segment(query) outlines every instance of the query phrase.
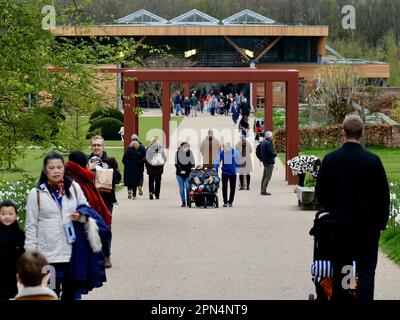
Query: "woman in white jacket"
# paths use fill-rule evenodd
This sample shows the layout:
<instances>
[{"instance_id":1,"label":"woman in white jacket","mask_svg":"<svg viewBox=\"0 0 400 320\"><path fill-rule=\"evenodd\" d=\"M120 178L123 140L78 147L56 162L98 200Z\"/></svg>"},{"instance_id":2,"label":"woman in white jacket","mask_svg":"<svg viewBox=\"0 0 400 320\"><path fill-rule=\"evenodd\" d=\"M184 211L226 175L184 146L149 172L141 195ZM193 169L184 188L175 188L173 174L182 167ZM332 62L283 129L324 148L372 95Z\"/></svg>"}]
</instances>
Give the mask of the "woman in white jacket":
<instances>
[{"instance_id":1,"label":"woman in white jacket","mask_svg":"<svg viewBox=\"0 0 400 320\"><path fill-rule=\"evenodd\" d=\"M37 250L45 255L50 265L54 267L56 274L56 292L60 294L60 285L62 285L62 300L74 300L75 291L72 282L68 280L68 269L72 251L72 244L74 240L74 235L72 221L76 221L85 222L85 216L81 219L80 215L76 210L77 206L88 203L79 185L70 178L64 175L64 159L60 154L54 153L50 153L44 159L44 165L38 185L29 192L26 210L25 235L26 233L25 247L26 251Z\"/></svg>"}]
</instances>

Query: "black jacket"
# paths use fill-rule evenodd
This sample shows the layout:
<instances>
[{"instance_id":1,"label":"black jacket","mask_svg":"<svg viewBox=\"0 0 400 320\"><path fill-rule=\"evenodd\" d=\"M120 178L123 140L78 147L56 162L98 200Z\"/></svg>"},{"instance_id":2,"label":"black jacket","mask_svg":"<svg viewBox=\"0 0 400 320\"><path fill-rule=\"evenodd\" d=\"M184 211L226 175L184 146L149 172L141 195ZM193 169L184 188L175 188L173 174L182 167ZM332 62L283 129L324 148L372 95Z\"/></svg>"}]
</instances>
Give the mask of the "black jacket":
<instances>
[{"instance_id":1,"label":"black jacket","mask_svg":"<svg viewBox=\"0 0 400 320\"><path fill-rule=\"evenodd\" d=\"M191 169L195 167L195 163L194 156L191 150L187 151L185 155L181 146L177 151L175 157L175 159L176 175L181 176L185 179L190 175ZM185 171L184 175L183 173L182 175L181 171Z\"/></svg>"},{"instance_id":2,"label":"black jacket","mask_svg":"<svg viewBox=\"0 0 400 320\"><path fill-rule=\"evenodd\" d=\"M132 148L134 147L129 146L123 156L122 161L124 165L124 185L129 187L138 186L140 185L140 181L143 174L144 168L145 152L143 153L140 147L137 149Z\"/></svg>"},{"instance_id":3,"label":"black jacket","mask_svg":"<svg viewBox=\"0 0 400 320\"><path fill-rule=\"evenodd\" d=\"M17 221L8 226L6 226L0 223L0 299L7 299L14 298L17 293L16 276L16 263L19 258L24 252L25 233L19 228Z\"/></svg>"},{"instance_id":4,"label":"black jacket","mask_svg":"<svg viewBox=\"0 0 400 320\"><path fill-rule=\"evenodd\" d=\"M364 224L376 226L380 230L385 230L389 215L390 193L386 173L379 157L374 154L363 149L360 144L356 143L347 142L339 149L326 155L322 162L317 178L316 187L316 198L318 203L332 214L333 221L339 222Z\"/></svg>"}]
</instances>

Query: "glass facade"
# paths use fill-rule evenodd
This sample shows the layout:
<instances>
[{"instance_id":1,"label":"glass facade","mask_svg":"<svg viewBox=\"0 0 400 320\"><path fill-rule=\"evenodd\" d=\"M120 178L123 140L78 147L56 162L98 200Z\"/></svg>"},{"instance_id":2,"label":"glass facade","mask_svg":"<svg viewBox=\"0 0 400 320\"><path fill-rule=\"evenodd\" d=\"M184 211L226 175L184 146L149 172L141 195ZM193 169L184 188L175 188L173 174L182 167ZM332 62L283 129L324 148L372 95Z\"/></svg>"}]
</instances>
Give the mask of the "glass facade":
<instances>
[{"instance_id":1,"label":"glass facade","mask_svg":"<svg viewBox=\"0 0 400 320\"><path fill-rule=\"evenodd\" d=\"M249 66L249 62L245 59L222 37L213 37L190 36L186 37L147 37L144 43L155 47L168 46L173 54L184 59L185 51L196 50L196 54L192 55L189 59L196 62L196 67L240 67ZM274 47L258 60L258 63L318 63L318 38L314 37L287 37L281 39ZM253 52L255 57L270 43L276 38L274 37L229 37L239 48L246 49Z\"/></svg>"}]
</instances>

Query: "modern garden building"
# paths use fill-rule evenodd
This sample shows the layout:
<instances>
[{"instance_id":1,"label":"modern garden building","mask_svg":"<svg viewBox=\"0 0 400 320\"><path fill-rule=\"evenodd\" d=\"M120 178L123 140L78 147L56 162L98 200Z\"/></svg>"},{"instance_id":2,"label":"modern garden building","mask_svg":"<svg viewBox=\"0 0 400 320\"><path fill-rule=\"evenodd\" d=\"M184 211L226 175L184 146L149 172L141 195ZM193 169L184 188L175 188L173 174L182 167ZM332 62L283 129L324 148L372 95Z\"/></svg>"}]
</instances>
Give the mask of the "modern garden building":
<instances>
[{"instance_id":1,"label":"modern garden building","mask_svg":"<svg viewBox=\"0 0 400 320\"><path fill-rule=\"evenodd\" d=\"M60 26L52 31L59 36L78 37L108 36L113 37L133 37L137 42L156 47L169 47L172 54L178 57L192 61L195 67L251 67L259 69L298 69L300 78L299 91L300 101L304 100L312 89L317 85L325 68L348 63L356 75L385 87L387 79L390 75L390 66L385 63L370 61L345 59L327 45L328 26L290 25L280 24L271 19L249 10L244 10L222 20L217 19L195 9L169 20L144 10L137 11L115 21L115 24L88 27ZM274 105L284 104L285 86L279 83L274 83ZM264 89L263 85L257 85L251 100L255 104L256 95L261 99L256 102L263 104Z\"/></svg>"}]
</instances>

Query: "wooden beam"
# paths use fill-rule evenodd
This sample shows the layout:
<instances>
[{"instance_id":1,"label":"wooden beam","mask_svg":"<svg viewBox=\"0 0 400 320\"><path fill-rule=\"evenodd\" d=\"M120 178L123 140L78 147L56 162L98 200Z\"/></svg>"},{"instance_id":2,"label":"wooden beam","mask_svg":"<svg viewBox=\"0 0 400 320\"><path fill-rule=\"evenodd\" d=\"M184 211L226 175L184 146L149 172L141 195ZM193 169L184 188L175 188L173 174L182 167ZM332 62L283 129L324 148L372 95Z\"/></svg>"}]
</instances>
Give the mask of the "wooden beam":
<instances>
[{"instance_id":1,"label":"wooden beam","mask_svg":"<svg viewBox=\"0 0 400 320\"><path fill-rule=\"evenodd\" d=\"M254 62L256 62L265 54L271 49L275 46L275 44L283 37L281 36L280 36L275 39L262 50L262 51L257 54L254 60Z\"/></svg>"},{"instance_id":2,"label":"wooden beam","mask_svg":"<svg viewBox=\"0 0 400 320\"><path fill-rule=\"evenodd\" d=\"M142 43L147 37L148 36L144 36L140 38L136 43L137 44L142 44Z\"/></svg>"},{"instance_id":3,"label":"wooden beam","mask_svg":"<svg viewBox=\"0 0 400 320\"><path fill-rule=\"evenodd\" d=\"M273 127L273 82L266 82L264 85L264 131L272 131Z\"/></svg>"},{"instance_id":4,"label":"wooden beam","mask_svg":"<svg viewBox=\"0 0 400 320\"><path fill-rule=\"evenodd\" d=\"M329 34L328 26L298 26L276 25L267 25L263 26L257 25L222 25L210 26L198 25L194 26L172 25L148 26L140 25L101 25L99 26L57 26L53 29L49 29L52 33L58 36L181 36L265 36L281 36L320 37L327 37Z\"/></svg>"},{"instance_id":5,"label":"wooden beam","mask_svg":"<svg viewBox=\"0 0 400 320\"><path fill-rule=\"evenodd\" d=\"M289 185L294 185L298 182L298 178L292 174L291 170L287 164L287 161L291 159L299 154L299 128L298 117L299 113L298 100L298 80L291 80L286 82L286 163L286 179Z\"/></svg>"},{"instance_id":6,"label":"wooden beam","mask_svg":"<svg viewBox=\"0 0 400 320\"><path fill-rule=\"evenodd\" d=\"M243 49L239 47L230 39L226 36L224 36L224 38L228 43L230 45L247 61L248 63L250 60L250 58L245 54Z\"/></svg>"},{"instance_id":7,"label":"wooden beam","mask_svg":"<svg viewBox=\"0 0 400 320\"><path fill-rule=\"evenodd\" d=\"M163 145L165 148L169 148L170 142L170 83L168 82L163 82L162 85L162 119L163 141Z\"/></svg>"}]
</instances>

